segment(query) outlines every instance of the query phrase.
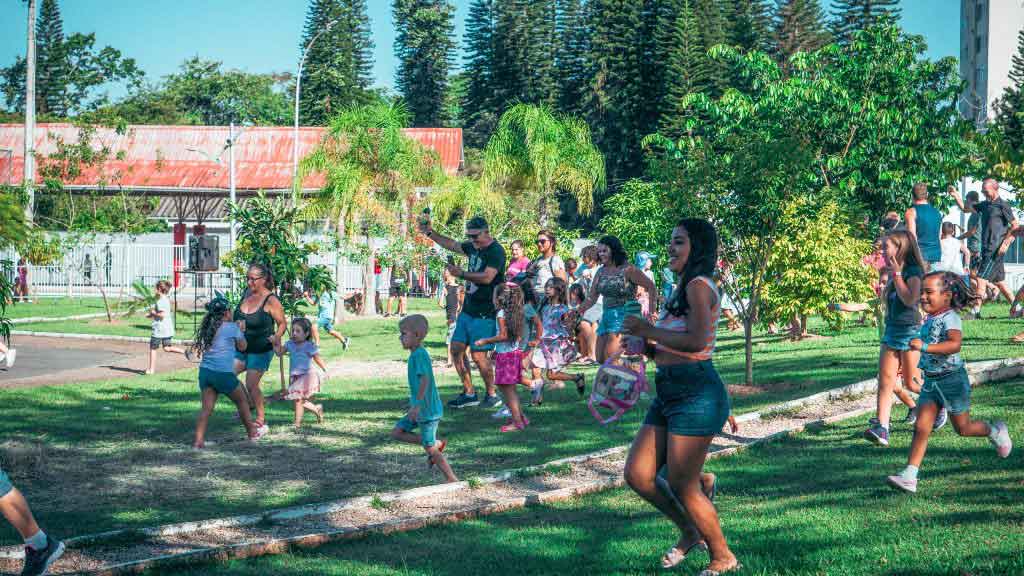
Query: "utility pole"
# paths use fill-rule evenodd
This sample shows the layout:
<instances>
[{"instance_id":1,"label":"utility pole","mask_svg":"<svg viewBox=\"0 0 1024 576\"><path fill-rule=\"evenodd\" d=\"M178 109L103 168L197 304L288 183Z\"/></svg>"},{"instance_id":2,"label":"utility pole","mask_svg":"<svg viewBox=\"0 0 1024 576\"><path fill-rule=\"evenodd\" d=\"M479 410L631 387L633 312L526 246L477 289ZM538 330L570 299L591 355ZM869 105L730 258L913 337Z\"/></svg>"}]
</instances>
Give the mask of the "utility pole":
<instances>
[{"instance_id":1,"label":"utility pole","mask_svg":"<svg viewBox=\"0 0 1024 576\"><path fill-rule=\"evenodd\" d=\"M35 106L36 53L35 30L36 0L28 0L26 75L25 110L24 161L24 183L27 196L27 204L25 210L26 221L32 223L34 218L34 185L35 179L34 158Z\"/></svg>"}]
</instances>

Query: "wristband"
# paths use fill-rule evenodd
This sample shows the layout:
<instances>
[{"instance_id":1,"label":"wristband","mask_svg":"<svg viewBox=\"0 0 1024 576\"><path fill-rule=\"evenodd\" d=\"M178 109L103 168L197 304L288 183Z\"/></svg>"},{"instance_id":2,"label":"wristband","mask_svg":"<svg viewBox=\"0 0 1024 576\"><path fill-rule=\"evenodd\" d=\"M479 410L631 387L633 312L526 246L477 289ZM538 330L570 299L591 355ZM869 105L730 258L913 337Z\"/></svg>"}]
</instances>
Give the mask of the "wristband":
<instances>
[{"instance_id":1,"label":"wristband","mask_svg":"<svg viewBox=\"0 0 1024 576\"><path fill-rule=\"evenodd\" d=\"M893 271L892 273L894 277L902 277L902 271Z\"/></svg>"},{"instance_id":2,"label":"wristband","mask_svg":"<svg viewBox=\"0 0 1024 576\"><path fill-rule=\"evenodd\" d=\"M923 352L927 352L929 346L930 345L926 342L922 344L921 351Z\"/></svg>"}]
</instances>

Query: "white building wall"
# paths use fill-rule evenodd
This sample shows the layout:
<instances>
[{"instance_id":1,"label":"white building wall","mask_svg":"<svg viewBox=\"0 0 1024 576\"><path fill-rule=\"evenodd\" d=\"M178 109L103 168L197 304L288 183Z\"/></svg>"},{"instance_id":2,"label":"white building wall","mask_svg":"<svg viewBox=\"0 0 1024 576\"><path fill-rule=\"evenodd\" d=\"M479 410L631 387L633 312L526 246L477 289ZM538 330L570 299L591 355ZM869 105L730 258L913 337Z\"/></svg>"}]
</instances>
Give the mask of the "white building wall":
<instances>
[{"instance_id":1,"label":"white building wall","mask_svg":"<svg viewBox=\"0 0 1024 576\"><path fill-rule=\"evenodd\" d=\"M1017 49L1017 37L1024 25L1024 0L961 0L961 27L960 62L961 76L968 82L961 105L961 111L964 116L981 123L993 116L993 102L999 98L1008 85L1011 60Z\"/></svg>"}]
</instances>

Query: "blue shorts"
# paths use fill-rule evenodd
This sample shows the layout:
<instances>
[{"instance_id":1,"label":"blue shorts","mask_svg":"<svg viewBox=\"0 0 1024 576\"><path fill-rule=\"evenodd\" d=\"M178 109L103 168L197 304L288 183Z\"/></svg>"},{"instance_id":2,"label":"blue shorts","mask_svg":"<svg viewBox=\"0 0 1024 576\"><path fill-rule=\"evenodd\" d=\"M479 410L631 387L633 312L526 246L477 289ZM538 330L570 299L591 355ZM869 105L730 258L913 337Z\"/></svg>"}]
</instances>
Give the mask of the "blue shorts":
<instances>
[{"instance_id":1,"label":"blue shorts","mask_svg":"<svg viewBox=\"0 0 1024 576\"><path fill-rule=\"evenodd\" d=\"M893 325L886 324L884 333L881 344L892 350L901 351L905 351L909 350L909 343L912 339L920 337L920 325L909 326Z\"/></svg>"},{"instance_id":2,"label":"blue shorts","mask_svg":"<svg viewBox=\"0 0 1024 576\"><path fill-rule=\"evenodd\" d=\"M333 331L333 319L329 317L325 316L320 316L317 318L316 325L320 328L327 332Z\"/></svg>"},{"instance_id":3,"label":"blue shorts","mask_svg":"<svg viewBox=\"0 0 1024 576\"><path fill-rule=\"evenodd\" d=\"M269 369L272 360L275 354L273 350L266 351L268 352L257 353L235 352L235 359L243 363L246 370L253 370L265 372Z\"/></svg>"},{"instance_id":4,"label":"blue shorts","mask_svg":"<svg viewBox=\"0 0 1024 576\"><path fill-rule=\"evenodd\" d=\"M967 412L970 407L971 386L965 368L961 366L958 370L935 376L925 374L924 383L917 401L918 405L922 405L926 403L933 403L940 408L944 408L951 414L956 415Z\"/></svg>"},{"instance_id":5,"label":"blue shorts","mask_svg":"<svg viewBox=\"0 0 1024 576\"><path fill-rule=\"evenodd\" d=\"M612 334L621 334L625 315L625 310L624 306L611 308L607 307L604 308L597 332L597 336Z\"/></svg>"},{"instance_id":6,"label":"blue shorts","mask_svg":"<svg viewBox=\"0 0 1024 576\"><path fill-rule=\"evenodd\" d=\"M239 383L237 376L232 372L221 372L212 370L205 368L199 368L199 387L201 391L207 388L212 388L217 392L224 395L229 395L238 387Z\"/></svg>"},{"instance_id":7,"label":"blue shorts","mask_svg":"<svg viewBox=\"0 0 1024 576\"><path fill-rule=\"evenodd\" d=\"M478 318L470 316L464 313L460 313L456 320L455 329L451 339L452 342L460 342L468 345L472 351L492 351L495 345L491 344L482 347L478 347L473 344L478 340L495 337L497 330L496 323L494 318Z\"/></svg>"},{"instance_id":8,"label":"blue shorts","mask_svg":"<svg viewBox=\"0 0 1024 576\"><path fill-rule=\"evenodd\" d=\"M4 497L13 490L14 487L9 478L4 471L0 468L0 498Z\"/></svg>"},{"instance_id":9,"label":"blue shorts","mask_svg":"<svg viewBox=\"0 0 1024 576\"><path fill-rule=\"evenodd\" d=\"M714 436L720 432L728 419L731 406L726 388L712 362L709 360L658 367L655 379L657 394L650 406L644 421L645 425L667 428L670 433L682 436Z\"/></svg>"},{"instance_id":10,"label":"blue shorts","mask_svg":"<svg viewBox=\"0 0 1024 576\"><path fill-rule=\"evenodd\" d=\"M404 416L396 423L395 427L406 432L413 432L416 428L420 428L421 442L423 447L428 448L436 444L436 435L440 419L427 420L416 422L411 421L408 416Z\"/></svg>"}]
</instances>

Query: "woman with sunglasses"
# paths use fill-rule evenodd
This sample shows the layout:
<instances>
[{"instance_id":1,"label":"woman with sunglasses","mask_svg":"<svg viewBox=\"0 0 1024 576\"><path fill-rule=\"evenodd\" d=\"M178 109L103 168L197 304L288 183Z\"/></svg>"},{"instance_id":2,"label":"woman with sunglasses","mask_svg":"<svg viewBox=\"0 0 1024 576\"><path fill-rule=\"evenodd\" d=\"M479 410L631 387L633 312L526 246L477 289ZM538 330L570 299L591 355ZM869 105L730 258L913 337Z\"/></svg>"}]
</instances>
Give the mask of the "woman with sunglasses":
<instances>
[{"instance_id":1,"label":"woman with sunglasses","mask_svg":"<svg viewBox=\"0 0 1024 576\"><path fill-rule=\"evenodd\" d=\"M539 257L534 260L531 265L537 270L533 280L533 289L535 294L544 295L547 282L553 277L557 277L568 283L568 278L563 260L556 254L557 242L556 236L550 230L541 230L538 234L536 241Z\"/></svg>"},{"instance_id":2,"label":"woman with sunglasses","mask_svg":"<svg viewBox=\"0 0 1024 576\"><path fill-rule=\"evenodd\" d=\"M255 406L256 414L255 424L260 435L267 433L264 398L260 388L260 384L263 374L269 369L275 346L280 344L287 325L283 306L273 291L275 287L273 276L269 268L263 264L255 263L250 265L246 277L247 290L244 297L234 311L234 321L244 321L244 334L247 344L245 352L236 352L235 369L236 375L245 372L245 388L251 405Z\"/></svg>"}]
</instances>

